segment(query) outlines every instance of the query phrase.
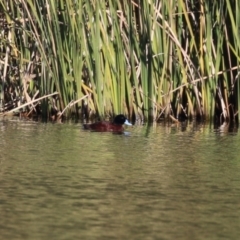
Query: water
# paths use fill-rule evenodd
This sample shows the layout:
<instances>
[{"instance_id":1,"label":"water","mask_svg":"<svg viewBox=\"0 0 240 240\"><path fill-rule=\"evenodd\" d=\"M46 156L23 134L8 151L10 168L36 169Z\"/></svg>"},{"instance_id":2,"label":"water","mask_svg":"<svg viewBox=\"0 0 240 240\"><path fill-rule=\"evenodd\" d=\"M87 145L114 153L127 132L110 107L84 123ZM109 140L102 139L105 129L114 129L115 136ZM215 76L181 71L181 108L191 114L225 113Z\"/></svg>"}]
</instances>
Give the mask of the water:
<instances>
[{"instance_id":1,"label":"water","mask_svg":"<svg viewBox=\"0 0 240 240\"><path fill-rule=\"evenodd\" d=\"M63 124L47 124L25 121L5 120L0 122L0 239L119 239L212 239L238 239L240 232L240 147L240 136L237 129L230 133L223 127L216 129L208 125L166 126L159 125L155 127L137 126L127 129L125 135L117 135L109 133L95 133L83 131L80 124L69 123Z\"/></svg>"}]
</instances>

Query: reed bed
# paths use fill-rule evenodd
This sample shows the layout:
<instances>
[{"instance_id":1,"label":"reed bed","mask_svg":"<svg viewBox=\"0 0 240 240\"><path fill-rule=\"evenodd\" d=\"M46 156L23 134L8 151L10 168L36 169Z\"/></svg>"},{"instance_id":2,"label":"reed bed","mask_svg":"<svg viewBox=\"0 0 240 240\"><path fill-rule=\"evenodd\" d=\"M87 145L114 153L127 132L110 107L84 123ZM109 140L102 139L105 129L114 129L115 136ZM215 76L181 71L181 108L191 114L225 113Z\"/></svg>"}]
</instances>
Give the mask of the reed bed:
<instances>
[{"instance_id":1,"label":"reed bed","mask_svg":"<svg viewBox=\"0 0 240 240\"><path fill-rule=\"evenodd\" d=\"M94 116L105 117L120 113L146 121L157 121L162 118L177 121L193 118L206 119L218 121L239 121L238 109L240 101L239 76L240 42L239 38L240 20L240 2L228 0L224 1L164 0L128 0L107 0L103 1L95 0L57 0L0 0L0 98L0 114L4 115L10 112L23 113L27 115L39 115L44 119L77 116L89 117Z\"/></svg>"}]
</instances>

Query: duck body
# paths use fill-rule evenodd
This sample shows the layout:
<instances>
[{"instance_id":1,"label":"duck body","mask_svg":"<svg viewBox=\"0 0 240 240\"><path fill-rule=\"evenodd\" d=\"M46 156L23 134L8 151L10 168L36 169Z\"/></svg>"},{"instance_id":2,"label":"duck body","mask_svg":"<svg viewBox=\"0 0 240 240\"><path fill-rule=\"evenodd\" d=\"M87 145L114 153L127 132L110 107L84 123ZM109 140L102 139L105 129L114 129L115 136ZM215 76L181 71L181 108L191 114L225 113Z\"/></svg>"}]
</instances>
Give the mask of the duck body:
<instances>
[{"instance_id":1,"label":"duck body","mask_svg":"<svg viewBox=\"0 0 240 240\"><path fill-rule=\"evenodd\" d=\"M120 114L115 117L113 122L102 121L94 123L89 124L85 124L83 125L84 129L93 131L98 132L118 132L116 133L122 132L124 131L123 124L130 126L132 126L132 124L128 121L124 115Z\"/></svg>"}]
</instances>

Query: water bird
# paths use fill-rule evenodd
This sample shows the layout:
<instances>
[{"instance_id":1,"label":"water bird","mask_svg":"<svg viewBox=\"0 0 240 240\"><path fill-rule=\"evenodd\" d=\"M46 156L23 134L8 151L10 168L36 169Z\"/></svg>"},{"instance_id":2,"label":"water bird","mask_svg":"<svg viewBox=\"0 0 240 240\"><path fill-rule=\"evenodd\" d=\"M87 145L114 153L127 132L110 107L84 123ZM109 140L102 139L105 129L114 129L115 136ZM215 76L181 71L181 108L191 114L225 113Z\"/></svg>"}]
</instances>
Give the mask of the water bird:
<instances>
[{"instance_id":1,"label":"water bird","mask_svg":"<svg viewBox=\"0 0 240 240\"><path fill-rule=\"evenodd\" d=\"M123 132L124 128L123 129L123 124L130 126L132 126L132 125L123 114L119 114L114 118L113 122L101 121L89 124L85 124L83 125L84 129L90 130L98 132L114 132L118 133Z\"/></svg>"}]
</instances>

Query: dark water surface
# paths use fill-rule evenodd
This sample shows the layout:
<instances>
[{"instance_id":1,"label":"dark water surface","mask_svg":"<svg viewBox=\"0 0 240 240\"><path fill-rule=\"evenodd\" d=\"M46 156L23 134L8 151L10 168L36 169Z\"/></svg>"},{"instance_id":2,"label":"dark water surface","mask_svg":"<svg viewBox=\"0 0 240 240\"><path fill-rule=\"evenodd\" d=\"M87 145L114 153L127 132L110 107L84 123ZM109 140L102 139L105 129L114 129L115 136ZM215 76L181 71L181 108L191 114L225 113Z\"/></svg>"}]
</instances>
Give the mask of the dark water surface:
<instances>
[{"instance_id":1,"label":"dark water surface","mask_svg":"<svg viewBox=\"0 0 240 240\"><path fill-rule=\"evenodd\" d=\"M68 123L62 124L46 124L33 122L5 120L0 122L0 239L59 239L176 239L180 240L207 239L238 239L240 235L240 135L237 128L235 132L229 133L223 129L214 129L208 125L168 126L160 126L155 127L139 126L128 128L126 135L116 135L109 133L98 133L86 132L81 129L81 124Z\"/></svg>"}]
</instances>

